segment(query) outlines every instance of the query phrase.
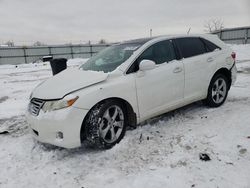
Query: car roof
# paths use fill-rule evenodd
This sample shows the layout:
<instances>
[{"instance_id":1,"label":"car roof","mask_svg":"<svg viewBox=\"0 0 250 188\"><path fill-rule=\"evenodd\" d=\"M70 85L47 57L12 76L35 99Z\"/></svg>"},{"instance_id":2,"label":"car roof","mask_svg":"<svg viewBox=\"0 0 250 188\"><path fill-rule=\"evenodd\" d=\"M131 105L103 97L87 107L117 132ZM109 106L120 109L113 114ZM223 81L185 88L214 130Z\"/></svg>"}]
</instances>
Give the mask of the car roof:
<instances>
[{"instance_id":1,"label":"car roof","mask_svg":"<svg viewBox=\"0 0 250 188\"><path fill-rule=\"evenodd\" d=\"M121 42L121 44L129 44L138 43L143 44L157 37L151 37L149 38L142 38L134 39L126 41Z\"/></svg>"},{"instance_id":2,"label":"car roof","mask_svg":"<svg viewBox=\"0 0 250 188\"><path fill-rule=\"evenodd\" d=\"M122 42L120 43L122 44L139 43L143 44L148 42L152 40L158 40L171 39L175 38L192 37L210 37L214 36L212 37L216 36L212 34L179 34L175 35L165 35L157 36L153 37L143 38L134 39Z\"/></svg>"}]
</instances>

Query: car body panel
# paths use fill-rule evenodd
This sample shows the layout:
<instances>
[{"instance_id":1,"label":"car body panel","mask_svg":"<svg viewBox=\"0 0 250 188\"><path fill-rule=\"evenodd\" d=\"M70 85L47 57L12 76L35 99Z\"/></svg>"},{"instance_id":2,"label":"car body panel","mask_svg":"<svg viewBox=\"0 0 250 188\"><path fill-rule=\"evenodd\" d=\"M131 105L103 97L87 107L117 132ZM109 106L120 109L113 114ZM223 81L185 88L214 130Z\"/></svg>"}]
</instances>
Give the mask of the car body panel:
<instances>
[{"instance_id":1,"label":"car body panel","mask_svg":"<svg viewBox=\"0 0 250 188\"><path fill-rule=\"evenodd\" d=\"M159 114L163 111L169 106L175 105L182 102L184 97L183 88L184 90L184 73L183 62L179 61L174 60L174 61L167 63L159 64L155 69L143 72L139 71L138 73L134 74L136 82L137 93L139 110L140 118L144 120ZM180 71L175 71L178 69Z\"/></svg>"},{"instance_id":2,"label":"car body panel","mask_svg":"<svg viewBox=\"0 0 250 188\"><path fill-rule=\"evenodd\" d=\"M135 81L133 75L128 75L126 76L121 73L117 75L108 76L110 77L106 80L106 81L82 90L80 90L74 93L75 95L80 96L85 96L83 97L79 97L79 99L72 105L75 107L89 110L96 104L101 101L105 99L116 98L118 98L128 102L132 107L135 113L139 115L139 110L138 111L137 101L136 90ZM139 116L137 117L139 120Z\"/></svg>"},{"instance_id":3,"label":"car body panel","mask_svg":"<svg viewBox=\"0 0 250 188\"><path fill-rule=\"evenodd\" d=\"M103 81L107 79L108 75L107 73L102 72L88 71L84 71L77 68L71 68L65 70L58 74L52 77L41 84L33 91L33 96L37 98L50 100L53 99L58 99L63 98L66 94L89 86Z\"/></svg>"},{"instance_id":4,"label":"car body panel","mask_svg":"<svg viewBox=\"0 0 250 188\"><path fill-rule=\"evenodd\" d=\"M54 145L67 148L73 148L81 146L81 141L80 137L81 127L83 120L82 116L83 118L87 113L89 111L85 110L72 107L69 108L53 111L45 113L40 112L38 116L34 116L27 112L26 114L27 120L28 120L33 137L37 140L44 143L48 143ZM55 135L59 132L63 133L63 139L58 139ZM33 132L36 131L38 135Z\"/></svg>"},{"instance_id":5,"label":"car body panel","mask_svg":"<svg viewBox=\"0 0 250 188\"><path fill-rule=\"evenodd\" d=\"M184 59L183 60L184 67L185 71L185 86L184 93L185 99L191 99L206 97L207 89L210 82L210 79L216 69L217 65L217 59L219 55L221 52L219 51L215 51L217 52L213 52L200 55L197 56Z\"/></svg>"}]
</instances>

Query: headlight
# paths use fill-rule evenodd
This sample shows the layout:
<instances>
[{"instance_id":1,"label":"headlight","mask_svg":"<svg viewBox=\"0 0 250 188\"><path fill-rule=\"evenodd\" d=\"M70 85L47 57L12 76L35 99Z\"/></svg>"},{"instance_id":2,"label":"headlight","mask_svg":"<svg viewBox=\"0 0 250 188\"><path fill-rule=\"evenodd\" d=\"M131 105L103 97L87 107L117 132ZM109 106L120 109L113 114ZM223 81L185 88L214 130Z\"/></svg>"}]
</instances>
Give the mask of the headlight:
<instances>
[{"instance_id":1,"label":"headlight","mask_svg":"<svg viewBox=\"0 0 250 188\"><path fill-rule=\"evenodd\" d=\"M65 96L63 99L60 100L46 101L42 108L43 111L46 112L50 111L57 110L64 108L66 108L73 105L74 103L78 98L78 96L70 95Z\"/></svg>"}]
</instances>

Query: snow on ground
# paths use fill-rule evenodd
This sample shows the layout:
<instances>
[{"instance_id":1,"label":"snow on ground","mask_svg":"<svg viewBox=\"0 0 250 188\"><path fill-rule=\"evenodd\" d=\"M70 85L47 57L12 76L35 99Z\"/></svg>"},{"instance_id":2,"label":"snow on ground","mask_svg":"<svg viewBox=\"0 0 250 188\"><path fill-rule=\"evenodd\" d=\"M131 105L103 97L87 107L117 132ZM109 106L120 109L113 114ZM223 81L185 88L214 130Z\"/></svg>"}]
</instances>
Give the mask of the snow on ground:
<instances>
[{"instance_id":1,"label":"snow on ground","mask_svg":"<svg viewBox=\"0 0 250 188\"><path fill-rule=\"evenodd\" d=\"M250 62L250 45L232 46L238 55L237 67L240 69L236 83L231 89L226 103L220 108L206 108L199 102L150 120L136 129L128 131L122 142L109 150L95 150L84 147L69 150L39 143L32 139L28 129L24 114L31 90L43 80L52 76L48 63L21 65L16 66L8 65L0 66L0 131L8 130L10 134L0 134L0 187L42 187L67 187L72 188L76 187L95 188L102 187L137 188L141 187L145 188L150 187L156 188L169 187L245 187L250 187L249 173L250 169ZM206 162L199 160L199 153L207 153L212 160ZM81 60L71 60L71 66L77 66Z\"/></svg>"},{"instance_id":2,"label":"snow on ground","mask_svg":"<svg viewBox=\"0 0 250 188\"><path fill-rule=\"evenodd\" d=\"M231 47L236 53L238 61L249 61L250 55L250 44L247 44L243 45L231 45Z\"/></svg>"}]
</instances>

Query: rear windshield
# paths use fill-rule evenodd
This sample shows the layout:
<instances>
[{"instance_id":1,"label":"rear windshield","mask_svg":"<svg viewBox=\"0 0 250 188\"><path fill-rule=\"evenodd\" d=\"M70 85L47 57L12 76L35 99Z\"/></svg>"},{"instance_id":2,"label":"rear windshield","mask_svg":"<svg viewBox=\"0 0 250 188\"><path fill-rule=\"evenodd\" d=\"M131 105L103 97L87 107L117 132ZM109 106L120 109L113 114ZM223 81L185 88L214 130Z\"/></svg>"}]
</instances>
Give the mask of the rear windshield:
<instances>
[{"instance_id":1,"label":"rear windshield","mask_svg":"<svg viewBox=\"0 0 250 188\"><path fill-rule=\"evenodd\" d=\"M207 50L207 52L212 52L216 50L217 49L222 49L213 43L205 39L201 38L201 39L205 45Z\"/></svg>"}]
</instances>

